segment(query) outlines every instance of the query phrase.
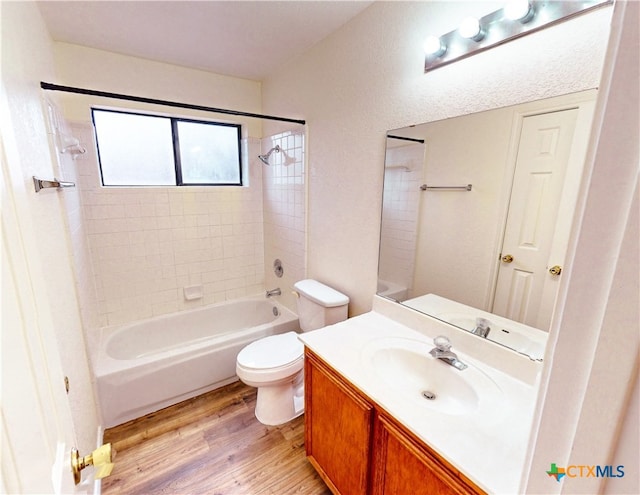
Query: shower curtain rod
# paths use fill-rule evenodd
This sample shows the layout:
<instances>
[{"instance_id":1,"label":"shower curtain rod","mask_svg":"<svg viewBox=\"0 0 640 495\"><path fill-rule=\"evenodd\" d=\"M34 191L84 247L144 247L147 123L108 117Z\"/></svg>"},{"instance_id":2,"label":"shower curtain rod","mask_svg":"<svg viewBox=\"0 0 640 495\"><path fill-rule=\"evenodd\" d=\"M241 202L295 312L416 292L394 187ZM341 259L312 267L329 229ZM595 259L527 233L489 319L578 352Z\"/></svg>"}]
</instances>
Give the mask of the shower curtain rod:
<instances>
[{"instance_id":1,"label":"shower curtain rod","mask_svg":"<svg viewBox=\"0 0 640 495\"><path fill-rule=\"evenodd\" d=\"M422 139L412 138L387 134L387 138L410 141L424 144L425 141Z\"/></svg>"},{"instance_id":2,"label":"shower curtain rod","mask_svg":"<svg viewBox=\"0 0 640 495\"><path fill-rule=\"evenodd\" d=\"M196 110L240 116L295 123L305 125L307 121L303 120L295 119L230 110L178 102L136 96L107 92L93 90L53 84L45 82L40 83L41 88L45 90L58 91L108 98L168 106Z\"/></svg>"}]
</instances>

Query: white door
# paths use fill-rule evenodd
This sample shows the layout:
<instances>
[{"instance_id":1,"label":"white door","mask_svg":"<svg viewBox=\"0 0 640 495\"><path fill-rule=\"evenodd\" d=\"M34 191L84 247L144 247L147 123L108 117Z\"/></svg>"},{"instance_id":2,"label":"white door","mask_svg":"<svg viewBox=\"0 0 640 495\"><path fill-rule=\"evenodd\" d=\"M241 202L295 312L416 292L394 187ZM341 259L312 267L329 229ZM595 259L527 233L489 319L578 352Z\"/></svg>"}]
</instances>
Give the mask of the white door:
<instances>
[{"instance_id":1,"label":"white door","mask_svg":"<svg viewBox=\"0 0 640 495\"><path fill-rule=\"evenodd\" d=\"M555 235L557 225L570 225L572 218L563 218L572 214L573 208L566 208L562 200L563 189L567 167L570 161L579 108L524 117L517 154L514 178L502 249L500 255L500 264L492 312L531 326L548 330L552 314L560 276L549 271L555 266L562 268L566 247L554 246L554 237L567 237Z\"/></svg>"},{"instance_id":2,"label":"white door","mask_svg":"<svg viewBox=\"0 0 640 495\"><path fill-rule=\"evenodd\" d=\"M65 384L46 291L37 281L47 273L34 273L35 266L30 256L37 241L31 233L25 230L24 219L20 217L16 199L27 194L27 186L19 175L9 170L6 146L16 145L0 137L0 160L2 164L2 175L0 179L0 192L2 199L2 227L1 236L2 284L1 313L2 337L0 346L2 379L1 399L2 475L0 490L5 493L39 494L62 493L77 493L70 468L70 448L75 445L73 425L65 390Z\"/></svg>"}]
</instances>

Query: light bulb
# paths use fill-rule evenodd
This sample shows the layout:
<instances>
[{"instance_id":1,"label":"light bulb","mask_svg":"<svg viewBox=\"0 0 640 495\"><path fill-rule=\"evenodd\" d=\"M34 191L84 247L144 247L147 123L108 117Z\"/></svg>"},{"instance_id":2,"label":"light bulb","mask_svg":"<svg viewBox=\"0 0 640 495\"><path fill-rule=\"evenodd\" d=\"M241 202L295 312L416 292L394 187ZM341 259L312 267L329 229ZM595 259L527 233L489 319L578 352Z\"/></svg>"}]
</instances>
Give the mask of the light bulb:
<instances>
[{"instance_id":1,"label":"light bulb","mask_svg":"<svg viewBox=\"0 0 640 495\"><path fill-rule=\"evenodd\" d=\"M464 38L471 39L475 41L479 41L484 38L484 33L481 27L478 19L473 17L466 17L461 23L458 29L459 34Z\"/></svg>"},{"instance_id":2,"label":"light bulb","mask_svg":"<svg viewBox=\"0 0 640 495\"><path fill-rule=\"evenodd\" d=\"M446 49L441 40L441 39L435 36L428 36L425 41L423 46L424 50L427 55L439 57L445 53Z\"/></svg>"},{"instance_id":3,"label":"light bulb","mask_svg":"<svg viewBox=\"0 0 640 495\"><path fill-rule=\"evenodd\" d=\"M523 23L530 21L533 18L534 10L529 0L510 0L505 4L504 11L505 18L515 21L518 20Z\"/></svg>"}]
</instances>

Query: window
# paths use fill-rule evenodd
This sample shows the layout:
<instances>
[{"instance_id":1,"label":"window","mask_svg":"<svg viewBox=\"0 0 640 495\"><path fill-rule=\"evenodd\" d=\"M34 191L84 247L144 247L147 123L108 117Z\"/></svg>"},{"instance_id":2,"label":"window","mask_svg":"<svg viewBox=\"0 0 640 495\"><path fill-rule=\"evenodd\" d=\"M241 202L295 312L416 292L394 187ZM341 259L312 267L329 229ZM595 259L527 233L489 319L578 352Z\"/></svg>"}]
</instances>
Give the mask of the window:
<instances>
[{"instance_id":1,"label":"window","mask_svg":"<svg viewBox=\"0 0 640 495\"><path fill-rule=\"evenodd\" d=\"M97 141L99 162L103 186L161 186L218 185L242 185L240 142L241 134L240 125L106 110L92 109L92 115Z\"/></svg>"}]
</instances>

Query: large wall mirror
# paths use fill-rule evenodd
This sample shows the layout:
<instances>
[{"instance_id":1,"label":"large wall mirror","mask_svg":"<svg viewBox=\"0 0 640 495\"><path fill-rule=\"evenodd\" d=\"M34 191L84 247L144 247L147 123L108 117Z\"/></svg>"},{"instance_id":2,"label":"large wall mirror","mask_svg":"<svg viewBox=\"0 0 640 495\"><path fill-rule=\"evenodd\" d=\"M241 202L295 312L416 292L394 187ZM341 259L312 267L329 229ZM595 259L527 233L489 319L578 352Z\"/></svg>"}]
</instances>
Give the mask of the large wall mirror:
<instances>
[{"instance_id":1,"label":"large wall mirror","mask_svg":"<svg viewBox=\"0 0 640 495\"><path fill-rule=\"evenodd\" d=\"M565 264L565 256L591 127L596 90L582 92L389 131L387 137L378 283L378 294L520 352L534 359L542 359L559 284Z\"/></svg>"}]
</instances>

